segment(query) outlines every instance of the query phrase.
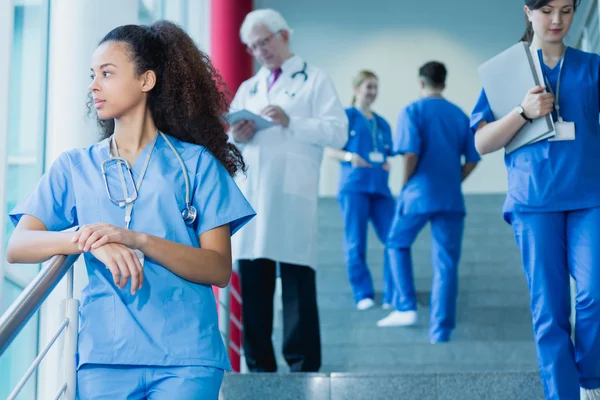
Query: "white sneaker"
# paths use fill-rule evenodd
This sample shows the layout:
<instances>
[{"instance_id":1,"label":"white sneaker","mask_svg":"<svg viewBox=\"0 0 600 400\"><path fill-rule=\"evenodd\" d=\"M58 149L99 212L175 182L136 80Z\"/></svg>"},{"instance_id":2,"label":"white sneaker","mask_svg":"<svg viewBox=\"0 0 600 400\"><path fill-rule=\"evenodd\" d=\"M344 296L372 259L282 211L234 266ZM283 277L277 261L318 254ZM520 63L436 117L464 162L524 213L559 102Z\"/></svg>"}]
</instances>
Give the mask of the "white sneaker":
<instances>
[{"instance_id":1,"label":"white sneaker","mask_svg":"<svg viewBox=\"0 0 600 400\"><path fill-rule=\"evenodd\" d=\"M581 388L580 391L580 396L581 400L600 400L600 389L587 389Z\"/></svg>"},{"instance_id":2,"label":"white sneaker","mask_svg":"<svg viewBox=\"0 0 600 400\"><path fill-rule=\"evenodd\" d=\"M396 310L391 312L388 316L378 321L377 324L378 327L384 327L407 326L411 326L417 323L418 316L416 310L404 311L400 311Z\"/></svg>"},{"instance_id":3,"label":"white sneaker","mask_svg":"<svg viewBox=\"0 0 600 400\"><path fill-rule=\"evenodd\" d=\"M388 310L393 308L393 306L391 304L387 303L383 303L381 308L384 310Z\"/></svg>"},{"instance_id":4,"label":"white sneaker","mask_svg":"<svg viewBox=\"0 0 600 400\"><path fill-rule=\"evenodd\" d=\"M376 305L375 304L374 300L370 298L367 298L360 300L356 305L357 310L364 311L362 310L366 310L371 308Z\"/></svg>"}]
</instances>

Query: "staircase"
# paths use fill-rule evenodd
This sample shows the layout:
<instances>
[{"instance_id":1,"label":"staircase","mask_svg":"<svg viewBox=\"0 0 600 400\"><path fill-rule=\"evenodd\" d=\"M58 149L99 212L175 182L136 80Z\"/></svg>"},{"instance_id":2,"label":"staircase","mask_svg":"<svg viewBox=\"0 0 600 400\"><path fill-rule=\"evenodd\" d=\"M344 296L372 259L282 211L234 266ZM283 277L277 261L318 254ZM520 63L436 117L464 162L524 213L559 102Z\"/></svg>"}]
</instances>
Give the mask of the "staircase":
<instances>
[{"instance_id":1,"label":"staircase","mask_svg":"<svg viewBox=\"0 0 600 400\"><path fill-rule=\"evenodd\" d=\"M461 261L457 320L457 327L450 343L431 345L427 337L431 280L430 233L427 227L419 236L413 248L414 272L419 303L419 325L408 328L379 328L374 324L389 312L380 309L382 274L383 248L372 229L369 233L368 259L377 293L377 308L360 312L355 310L347 277L342 246L343 227L336 199L322 199L319 206L320 215L318 289L322 341L323 365L319 374L290 374L282 357L278 359L280 374L228 374L225 378L221 395L222 400L265 399L416 399L448 400L452 399L523 400L543 398L536 362L536 357L529 312L527 287L520 264L520 257L510 228L501 217L502 195L467 195L467 215ZM275 323L274 341L277 354L281 353L281 316Z\"/></svg>"}]
</instances>

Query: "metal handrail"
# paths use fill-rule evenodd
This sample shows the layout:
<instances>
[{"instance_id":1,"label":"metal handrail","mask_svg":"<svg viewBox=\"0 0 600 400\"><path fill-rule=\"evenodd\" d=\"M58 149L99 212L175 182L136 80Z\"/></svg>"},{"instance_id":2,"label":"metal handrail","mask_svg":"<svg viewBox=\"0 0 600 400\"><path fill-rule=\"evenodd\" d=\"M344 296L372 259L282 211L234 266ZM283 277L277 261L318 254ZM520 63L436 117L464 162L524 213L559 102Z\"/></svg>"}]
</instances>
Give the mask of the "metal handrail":
<instances>
[{"instance_id":1,"label":"metal handrail","mask_svg":"<svg viewBox=\"0 0 600 400\"><path fill-rule=\"evenodd\" d=\"M18 297L8 309L0 318L0 357L17 335L24 327L39 308L43 302L56 286L68 272L79 256L75 255L68 256L60 255L54 257L48 262L45 265L32 281L21 293Z\"/></svg>"},{"instance_id":2,"label":"metal handrail","mask_svg":"<svg viewBox=\"0 0 600 400\"><path fill-rule=\"evenodd\" d=\"M73 298L74 270L73 266L79 255L70 256L55 256L47 263L0 318L0 356L4 353L16 336L20 333L48 296L66 275L67 279L66 298L64 304L65 315L57 331L35 359L9 396L9 400L15 399L39 366L41 362L62 335L65 346L64 345L62 360L63 365L62 372L63 383L55 396L56 400L62 398L68 400L75 399L76 383L76 355L79 301Z\"/></svg>"},{"instance_id":3,"label":"metal handrail","mask_svg":"<svg viewBox=\"0 0 600 400\"><path fill-rule=\"evenodd\" d=\"M13 390L7 399L7 400L11 400L15 399L30 378L36 370L39 365L48 352L56 342L60 336L67 327L69 323L69 319L65 318L61 324L57 332L55 333L50 341L38 355L32 363L24 375Z\"/></svg>"},{"instance_id":4,"label":"metal handrail","mask_svg":"<svg viewBox=\"0 0 600 400\"><path fill-rule=\"evenodd\" d=\"M0 319L0 357L4 353L11 343L41 306L48 296L66 275L66 289L65 316L58 329L30 366L9 397L10 400L15 399L48 352L60 338L64 335L63 366L64 382L60 387L55 398L75 399L76 369L75 357L77 344L78 316L79 301L73 298L74 274L73 266L79 255L63 256L54 256L27 286ZM224 343L230 344L229 322L231 317L229 300L230 290L229 286L222 290L218 299L220 305L219 326ZM236 326L241 324L235 319Z\"/></svg>"}]
</instances>

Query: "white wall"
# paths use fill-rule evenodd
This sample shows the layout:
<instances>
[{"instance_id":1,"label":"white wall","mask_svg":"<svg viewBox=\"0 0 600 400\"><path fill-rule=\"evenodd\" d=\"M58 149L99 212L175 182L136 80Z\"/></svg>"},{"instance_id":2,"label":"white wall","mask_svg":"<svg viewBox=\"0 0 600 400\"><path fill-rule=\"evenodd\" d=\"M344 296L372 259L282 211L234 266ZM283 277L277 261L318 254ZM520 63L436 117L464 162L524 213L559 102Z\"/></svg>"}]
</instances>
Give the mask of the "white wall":
<instances>
[{"instance_id":1,"label":"white wall","mask_svg":"<svg viewBox=\"0 0 600 400\"><path fill-rule=\"evenodd\" d=\"M469 115L480 91L480 83L477 73L478 65L519 40L524 30L523 0L482 1L478 0L381 0L368 2L360 0L306 0L299 2L284 0L255 0L255 8L273 8L281 12L295 32L292 41L293 50L310 62L327 70L331 75L344 105L349 105L352 93L351 80L358 70L365 68L374 70L380 77L380 93L375 109L385 117L394 129L399 110L418 96L417 73L419 66L432 59L444 62L449 70L446 97L456 103ZM483 193L506 192L507 185L502 153L498 152L484 157L482 162L464 185L465 193ZM338 166L333 161L325 159L322 168L320 192L325 196L335 195L338 176ZM398 193L402 177L401 156L394 160L390 183L394 193Z\"/></svg>"}]
</instances>

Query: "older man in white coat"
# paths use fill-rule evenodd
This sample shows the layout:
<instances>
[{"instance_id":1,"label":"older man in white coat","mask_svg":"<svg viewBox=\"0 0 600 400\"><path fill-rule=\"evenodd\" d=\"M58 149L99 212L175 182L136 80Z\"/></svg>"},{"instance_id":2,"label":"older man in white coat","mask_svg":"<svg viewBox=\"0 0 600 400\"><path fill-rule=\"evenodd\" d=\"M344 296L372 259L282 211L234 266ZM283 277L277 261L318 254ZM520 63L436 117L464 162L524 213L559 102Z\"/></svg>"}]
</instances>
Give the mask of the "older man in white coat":
<instances>
[{"instance_id":1,"label":"older man in white coat","mask_svg":"<svg viewBox=\"0 0 600 400\"><path fill-rule=\"evenodd\" d=\"M233 259L238 262L242 285L245 359L251 372L276 372L277 366L271 340L273 321L273 301L276 277L276 262L280 268L284 317L283 354L292 372L317 372L321 365L320 331L316 295L315 270L317 263L317 202L319 175L324 147L342 148L347 140L347 118L331 80L326 73L291 52L289 45L292 31L281 15L271 9L251 11L243 22L240 34L249 51L262 67L257 74L241 85L231 105L232 111L245 109L268 118L277 125L257 131L255 122L240 121L231 126L230 138L241 150L248 169L246 175L237 176L238 185L257 212L257 217L232 238Z\"/></svg>"}]
</instances>

